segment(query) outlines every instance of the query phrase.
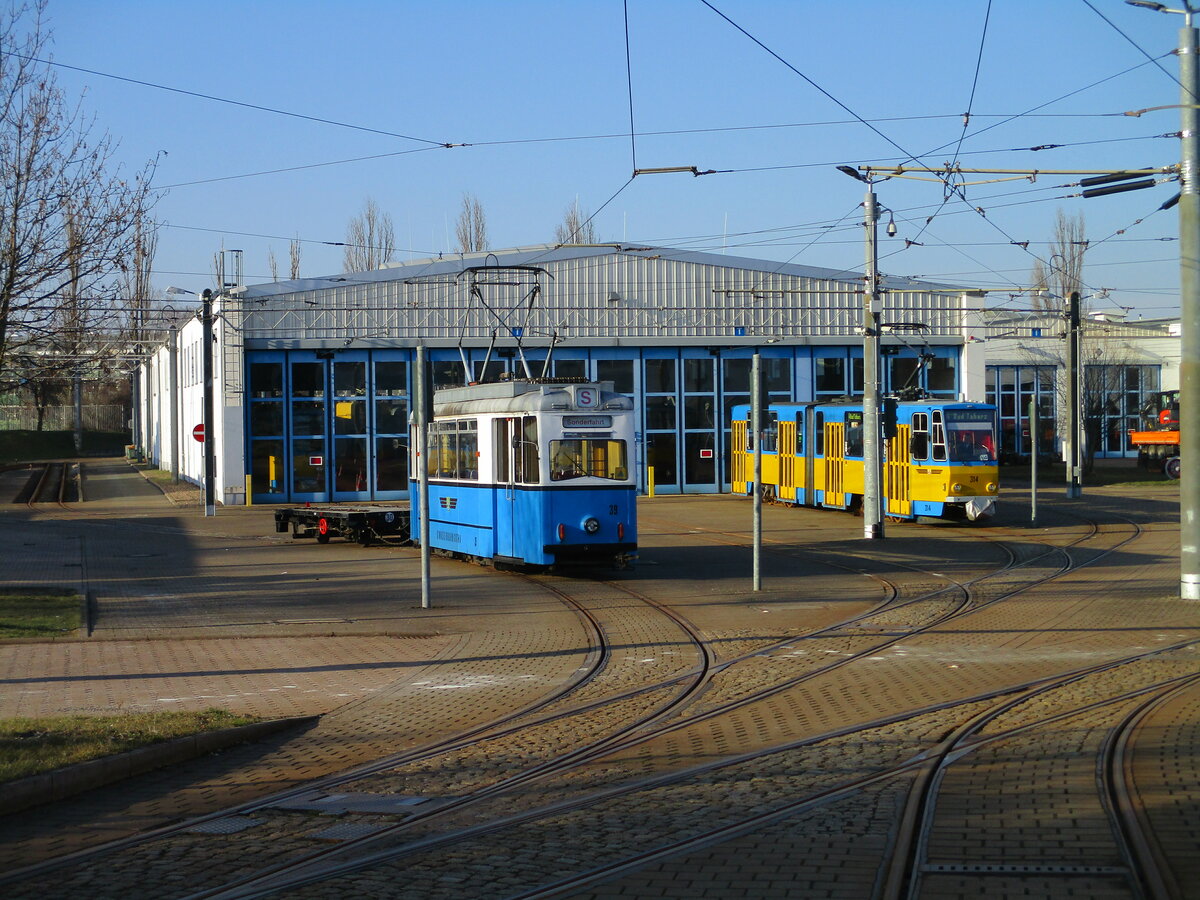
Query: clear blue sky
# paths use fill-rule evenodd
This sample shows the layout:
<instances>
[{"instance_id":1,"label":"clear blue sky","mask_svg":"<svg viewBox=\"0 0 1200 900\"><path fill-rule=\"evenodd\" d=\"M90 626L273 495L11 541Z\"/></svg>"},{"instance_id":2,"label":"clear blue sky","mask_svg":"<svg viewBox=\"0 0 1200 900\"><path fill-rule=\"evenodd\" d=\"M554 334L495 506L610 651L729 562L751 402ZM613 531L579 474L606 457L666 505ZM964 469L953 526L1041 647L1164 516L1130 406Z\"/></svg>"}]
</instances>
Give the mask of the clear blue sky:
<instances>
[{"instance_id":1,"label":"clear blue sky","mask_svg":"<svg viewBox=\"0 0 1200 900\"><path fill-rule=\"evenodd\" d=\"M303 239L302 275L340 273L343 250L320 243L343 240L347 223L371 196L394 218L400 260L451 251L462 194L472 192L484 207L494 249L548 242L572 199L595 211L627 183L633 168L624 9L621 0L382 2L206 2L50 0L55 62L357 127L315 122L66 69L56 71L60 84L121 142L120 155L131 167L162 152L155 183L166 188L155 212L164 223L155 264L157 288L209 286L212 254L221 247L243 249L248 283L270 280L269 249L286 277L290 237ZM712 0L713 5L806 76L795 73L698 0L628 0L629 44L637 167L688 166L737 172L695 178L684 174L641 176L628 185L595 219L601 238L862 270L861 186L834 167L915 155L935 166L958 155L964 167L1108 169L1168 165L1179 160L1179 140L1153 137L1179 129L1177 108L1133 118L1101 115L1178 102L1177 57L1153 65L1125 36L1156 58L1175 48L1182 17L1096 0L993 0L946 0L849 2ZM944 204L939 183L891 180L876 186L880 202L893 210L900 235L881 244L883 272L993 289L1027 283L1034 256L1009 241L1030 241L1029 250L1046 258L1057 209L1086 212L1088 237L1097 243L1086 258L1085 282L1141 316L1170 315L1178 310L1177 211L1154 212L1176 185L1092 200L1062 199L1075 177L1050 176L967 188L982 216L957 199ZM1048 144L1074 145L1035 152L1023 149ZM961 113L973 112L964 138ZM1034 114L996 123L1047 103Z\"/></svg>"}]
</instances>

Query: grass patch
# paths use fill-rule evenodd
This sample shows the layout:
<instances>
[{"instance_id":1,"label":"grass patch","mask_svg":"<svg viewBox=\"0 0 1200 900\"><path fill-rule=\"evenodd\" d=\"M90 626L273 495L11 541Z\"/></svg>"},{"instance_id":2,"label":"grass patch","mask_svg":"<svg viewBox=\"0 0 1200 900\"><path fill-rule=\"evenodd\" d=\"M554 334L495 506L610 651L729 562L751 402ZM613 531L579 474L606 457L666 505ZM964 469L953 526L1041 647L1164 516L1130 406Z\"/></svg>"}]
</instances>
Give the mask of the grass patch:
<instances>
[{"instance_id":1,"label":"grass patch","mask_svg":"<svg viewBox=\"0 0 1200 900\"><path fill-rule=\"evenodd\" d=\"M53 638L73 633L82 626L82 600L76 592L44 591L30 589L0 591L0 639L25 638Z\"/></svg>"},{"instance_id":2,"label":"grass patch","mask_svg":"<svg viewBox=\"0 0 1200 900\"><path fill-rule=\"evenodd\" d=\"M137 466L141 473L147 480L157 485L163 486L174 483L174 477L171 472L158 468Z\"/></svg>"},{"instance_id":3,"label":"grass patch","mask_svg":"<svg viewBox=\"0 0 1200 900\"><path fill-rule=\"evenodd\" d=\"M0 781L6 781L51 771L67 766L198 733L250 724L261 720L253 717L236 715L224 710L213 708L196 712L129 713L103 716L74 715L57 717L0 719Z\"/></svg>"}]
</instances>

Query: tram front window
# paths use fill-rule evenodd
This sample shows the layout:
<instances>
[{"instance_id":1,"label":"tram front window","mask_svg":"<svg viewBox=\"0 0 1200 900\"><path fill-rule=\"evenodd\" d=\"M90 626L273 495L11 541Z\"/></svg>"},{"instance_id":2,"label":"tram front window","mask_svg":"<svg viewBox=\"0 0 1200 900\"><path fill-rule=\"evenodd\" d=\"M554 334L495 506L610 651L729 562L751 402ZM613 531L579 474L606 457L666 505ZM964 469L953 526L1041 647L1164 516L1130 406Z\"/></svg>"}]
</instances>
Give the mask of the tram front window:
<instances>
[{"instance_id":1,"label":"tram front window","mask_svg":"<svg viewBox=\"0 0 1200 900\"><path fill-rule=\"evenodd\" d=\"M555 440L550 442L551 481L559 481L588 476L623 481L628 477L626 442L622 440L598 439Z\"/></svg>"},{"instance_id":2,"label":"tram front window","mask_svg":"<svg viewBox=\"0 0 1200 900\"><path fill-rule=\"evenodd\" d=\"M996 460L995 446L993 434L993 412L986 410L960 410L946 409L945 417L949 462L992 462Z\"/></svg>"}]
</instances>

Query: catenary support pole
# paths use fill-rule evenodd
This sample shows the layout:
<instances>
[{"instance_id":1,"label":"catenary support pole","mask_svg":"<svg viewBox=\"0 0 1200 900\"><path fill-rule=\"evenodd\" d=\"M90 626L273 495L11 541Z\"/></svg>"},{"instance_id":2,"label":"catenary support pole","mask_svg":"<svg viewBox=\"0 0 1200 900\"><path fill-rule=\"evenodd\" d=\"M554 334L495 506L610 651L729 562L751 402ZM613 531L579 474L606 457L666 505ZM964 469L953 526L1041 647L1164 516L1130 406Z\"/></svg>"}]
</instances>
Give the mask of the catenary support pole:
<instances>
[{"instance_id":1,"label":"catenary support pole","mask_svg":"<svg viewBox=\"0 0 1200 900\"><path fill-rule=\"evenodd\" d=\"M753 591L761 591L762 504L762 403L760 354L756 352L752 355L751 372L751 406L750 427L753 444L753 479L754 483L752 507L753 523L752 527Z\"/></svg>"},{"instance_id":2,"label":"catenary support pole","mask_svg":"<svg viewBox=\"0 0 1200 900\"><path fill-rule=\"evenodd\" d=\"M169 425L171 438L170 469L174 483L178 484L180 479L180 449L179 406L181 395L179 379L179 370L178 349L179 335L177 326L173 323L169 329L168 347L169 351L169 378L170 382L169 399Z\"/></svg>"},{"instance_id":3,"label":"catenary support pole","mask_svg":"<svg viewBox=\"0 0 1200 900\"><path fill-rule=\"evenodd\" d=\"M1068 439L1069 443L1066 464L1066 496L1070 499L1079 498L1082 493L1081 476L1083 455L1080 407L1080 296L1077 291L1070 294L1067 313L1067 371Z\"/></svg>"},{"instance_id":4,"label":"catenary support pole","mask_svg":"<svg viewBox=\"0 0 1200 900\"><path fill-rule=\"evenodd\" d=\"M214 446L216 440L214 414L214 379L212 291L206 288L202 293L202 325L203 411L204 439L202 443L204 463L204 484L205 516L216 516L216 467Z\"/></svg>"},{"instance_id":5,"label":"catenary support pole","mask_svg":"<svg viewBox=\"0 0 1200 900\"><path fill-rule=\"evenodd\" d=\"M864 205L865 213L866 247L865 284L863 314L863 351L864 355L863 442L864 470L863 507L864 539L879 539L885 537L882 510L882 470L880 398L879 316L883 308L878 289L877 248L878 211L874 192L868 184Z\"/></svg>"},{"instance_id":6,"label":"catenary support pole","mask_svg":"<svg viewBox=\"0 0 1200 900\"><path fill-rule=\"evenodd\" d=\"M1179 203L1181 272L1180 296L1181 306L1180 421L1181 483L1180 488L1181 598L1200 601L1200 439L1200 136L1197 132L1200 127L1200 69L1197 62L1198 41L1191 4L1186 2L1185 24L1180 33L1181 129L1181 194Z\"/></svg>"},{"instance_id":7,"label":"catenary support pole","mask_svg":"<svg viewBox=\"0 0 1200 900\"><path fill-rule=\"evenodd\" d=\"M427 459L428 447L428 411L431 407L428 396L430 388L426 376L426 352L424 346L419 346L416 351L416 370L414 374L415 413L414 417L417 433L417 453L419 530L419 538L421 550L421 609L431 609L430 549L429 544L429 492Z\"/></svg>"},{"instance_id":8,"label":"catenary support pole","mask_svg":"<svg viewBox=\"0 0 1200 900\"><path fill-rule=\"evenodd\" d=\"M1028 408L1028 423L1030 438L1030 467L1031 489L1031 524L1037 525L1038 455L1039 451L1038 438L1037 400L1035 396L1030 398Z\"/></svg>"}]
</instances>

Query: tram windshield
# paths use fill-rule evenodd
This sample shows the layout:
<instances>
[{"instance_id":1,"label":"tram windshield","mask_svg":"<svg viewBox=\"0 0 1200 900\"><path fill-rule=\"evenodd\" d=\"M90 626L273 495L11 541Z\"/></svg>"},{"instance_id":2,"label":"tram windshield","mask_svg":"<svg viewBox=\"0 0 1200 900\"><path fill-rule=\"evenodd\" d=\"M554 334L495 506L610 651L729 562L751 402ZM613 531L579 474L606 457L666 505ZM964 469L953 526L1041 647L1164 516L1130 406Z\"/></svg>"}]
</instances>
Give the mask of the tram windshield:
<instances>
[{"instance_id":1,"label":"tram windshield","mask_svg":"<svg viewBox=\"0 0 1200 900\"><path fill-rule=\"evenodd\" d=\"M993 414L990 410L964 410L946 409L944 415L949 458L950 462L991 462L996 460L995 447L993 432L994 425Z\"/></svg>"},{"instance_id":2,"label":"tram windshield","mask_svg":"<svg viewBox=\"0 0 1200 900\"><path fill-rule=\"evenodd\" d=\"M579 438L550 441L551 481L560 481L589 476L621 481L627 480L628 474L626 441L606 438Z\"/></svg>"}]
</instances>

